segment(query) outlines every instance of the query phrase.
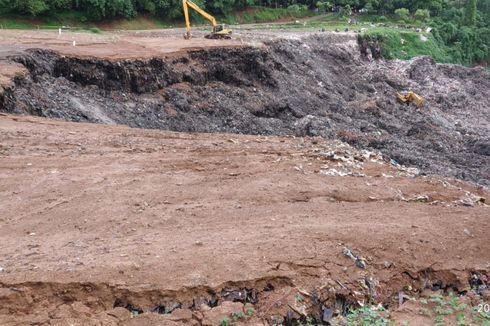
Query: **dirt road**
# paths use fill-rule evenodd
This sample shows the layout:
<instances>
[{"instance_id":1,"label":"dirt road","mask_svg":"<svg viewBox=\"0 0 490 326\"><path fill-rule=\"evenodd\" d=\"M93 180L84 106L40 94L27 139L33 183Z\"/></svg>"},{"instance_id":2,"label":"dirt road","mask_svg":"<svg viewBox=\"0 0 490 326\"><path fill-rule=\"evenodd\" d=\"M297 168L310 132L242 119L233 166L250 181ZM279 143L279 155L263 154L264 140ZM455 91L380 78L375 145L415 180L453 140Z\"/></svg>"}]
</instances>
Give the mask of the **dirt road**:
<instances>
[{"instance_id":1,"label":"dirt road","mask_svg":"<svg viewBox=\"0 0 490 326\"><path fill-rule=\"evenodd\" d=\"M228 134L188 134L56 121L39 118L0 115L0 325L67 325L106 325L179 324L216 325L235 311L247 315L238 322L256 325L300 318L302 313L319 313L360 303L381 302L398 309L399 290L416 297L428 290L451 289L469 292L472 277L485 278L490 268L489 208L481 203L489 194L463 182L432 177L414 177L412 170L386 162L376 153L356 150L343 143L314 138L243 136ZM399 309L399 319L430 321L432 317L416 316ZM345 248L350 249L366 266L345 256Z\"/></svg>"}]
</instances>

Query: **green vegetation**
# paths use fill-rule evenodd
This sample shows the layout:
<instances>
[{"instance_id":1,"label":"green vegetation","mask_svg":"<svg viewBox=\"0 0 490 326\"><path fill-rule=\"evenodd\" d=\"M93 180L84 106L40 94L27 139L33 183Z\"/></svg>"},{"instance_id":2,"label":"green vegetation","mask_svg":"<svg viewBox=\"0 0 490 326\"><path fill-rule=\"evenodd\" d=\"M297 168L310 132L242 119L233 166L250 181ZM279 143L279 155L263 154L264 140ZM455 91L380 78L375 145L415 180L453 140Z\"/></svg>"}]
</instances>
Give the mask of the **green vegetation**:
<instances>
[{"instance_id":1,"label":"green vegetation","mask_svg":"<svg viewBox=\"0 0 490 326\"><path fill-rule=\"evenodd\" d=\"M389 321L389 314L386 310L381 307L378 308L365 306L364 307L357 309L350 310L346 317L348 325L357 326L371 325L374 326L383 326L394 325L394 323Z\"/></svg>"},{"instance_id":2,"label":"green vegetation","mask_svg":"<svg viewBox=\"0 0 490 326\"><path fill-rule=\"evenodd\" d=\"M476 63L486 63L490 62L490 12L487 13L476 10L476 0L468 0L464 8L451 7L441 11L441 14L433 19L432 23L433 29L432 33L440 47L447 47L447 51L451 58L451 62L469 65ZM481 2L488 2L484 8L490 9L490 0L478 0Z\"/></svg>"},{"instance_id":3,"label":"green vegetation","mask_svg":"<svg viewBox=\"0 0 490 326\"><path fill-rule=\"evenodd\" d=\"M400 0L220 0L193 0L199 5L222 21L229 23L251 23L284 20L290 21L303 17L325 13L329 14L305 27L311 30L359 30L363 27L368 30L363 32L366 38L379 42L384 57L405 59L422 54L430 55L438 62L458 63L468 65L480 64L487 66L490 61L490 0L432 0L422 1ZM112 22L118 21L116 28L134 29L141 28L160 28L175 23L182 24L181 0L0 0L0 28L57 28L63 25L76 26L89 29L93 26L111 28ZM291 23L280 26L280 28L303 28L298 24ZM355 19L361 26L347 24L349 18ZM201 18L193 14L193 22L204 22ZM432 28L431 32L425 32L428 27ZM421 29L417 34L415 28ZM132 21L124 23L128 18ZM368 26L361 25L368 22Z\"/></svg>"},{"instance_id":4,"label":"green vegetation","mask_svg":"<svg viewBox=\"0 0 490 326\"><path fill-rule=\"evenodd\" d=\"M382 30L374 30L367 32L361 36L372 42L378 42L381 46L381 54L384 58L393 59L409 59L421 55L427 55L432 57L435 61L443 63L452 63L457 61L451 55L451 53L448 48L437 41L431 33L418 33L410 31Z\"/></svg>"},{"instance_id":5,"label":"green vegetation","mask_svg":"<svg viewBox=\"0 0 490 326\"><path fill-rule=\"evenodd\" d=\"M181 0L78 0L74 1L68 0L0 0L0 15L21 15L27 17L65 16L69 12L77 13L80 22L91 21L101 21L106 19L121 18L132 19L139 14L157 17L167 21L180 20L183 14ZM314 14L310 9L314 7L312 3L304 2L298 2L290 0L282 1L277 5L272 6L272 3L266 3L262 1L248 0L194 0L198 5L213 14L225 20L235 20L235 14L243 17L244 22L259 22L272 21L288 17L301 17L310 16Z\"/></svg>"},{"instance_id":6,"label":"green vegetation","mask_svg":"<svg viewBox=\"0 0 490 326\"><path fill-rule=\"evenodd\" d=\"M475 0L468 0L468 1L464 9L464 22L463 20L464 25L469 26L475 26L476 22L476 18L477 8L476 3L478 2Z\"/></svg>"},{"instance_id":7,"label":"green vegetation","mask_svg":"<svg viewBox=\"0 0 490 326\"><path fill-rule=\"evenodd\" d=\"M255 312L253 308L248 308L246 311L246 315L249 317L252 317L253 316Z\"/></svg>"},{"instance_id":8,"label":"green vegetation","mask_svg":"<svg viewBox=\"0 0 490 326\"><path fill-rule=\"evenodd\" d=\"M420 304L417 314L433 321L430 323L436 326L451 325L465 326L474 325L481 325L490 326L490 314L482 308L485 303L471 307L467 304L463 302L465 298L461 298L451 293L447 296L437 295L433 295L428 299L422 298L417 300L413 298L409 299L416 304ZM383 326L400 325L392 320L388 311L381 307L365 306L360 308L350 310L346 317L348 326Z\"/></svg>"},{"instance_id":9,"label":"green vegetation","mask_svg":"<svg viewBox=\"0 0 490 326\"><path fill-rule=\"evenodd\" d=\"M220 326L229 326L230 324L230 320L228 318L224 318L220 320Z\"/></svg>"},{"instance_id":10,"label":"green vegetation","mask_svg":"<svg viewBox=\"0 0 490 326\"><path fill-rule=\"evenodd\" d=\"M404 8L399 8L394 11L395 15L400 19L406 22L407 21L409 20L410 13L408 9Z\"/></svg>"},{"instance_id":11,"label":"green vegetation","mask_svg":"<svg viewBox=\"0 0 490 326\"><path fill-rule=\"evenodd\" d=\"M448 321L455 321L457 326L475 325L473 324L490 326L490 315L478 306L470 307L466 303L462 303L460 299L452 293L447 296L433 295L427 300L420 300L420 303L430 306L431 309L427 308L419 309L419 314L427 316L433 316L434 325L441 326L446 325Z\"/></svg>"},{"instance_id":12,"label":"green vegetation","mask_svg":"<svg viewBox=\"0 0 490 326\"><path fill-rule=\"evenodd\" d=\"M404 30L397 25L389 29L369 29L362 37L380 44L382 56L391 59L395 58L408 59L418 55L428 55L434 58L437 62L446 63L455 63L467 65L482 64L487 66L490 61L490 16L485 20L480 12L475 18L475 12L470 8L469 10L461 8L457 10L454 7L441 11L440 15L431 19L429 11L425 9L418 9L412 17L403 8L395 10L395 18L400 22L408 24L413 28ZM469 0L466 8L474 6L473 0ZM415 32L414 27L421 27L421 31ZM424 32L427 27L431 28L431 32Z\"/></svg>"},{"instance_id":13,"label":"green vegetation","mask_svg":"<svg viewBox=\"0 0 490 326\"><path fill-rule=\"evenodd\" d=\"M232 318L234 322L235 320L235 322L240 320L244 318L245 318L245 314L242 312L235 312L233 313L232 314Z\"/></svg>"},{"instance_id":14,"label":"green vegetation","mask_svg":"<svg viewBox=\"0 0 490 326\"><path fill-rule=\"evenodd\" d=\"M224 326L233 325L238 322L247 320L249 318L253 317L253 316L255 312L253 308L248 308L245 313L240 311L241 312L234 312L229 315L229 317L225 317L220 320L220 326Z\"/></svg>"},{"instance_id":15,"label":"green vegetation","mask_svg":"<svg viewBox=\"0 0 490 326\"><path fill-rule=\"evenodd\" d=\"M236 16L230 15L226 17L229 23L235 22L237 21L241 23L254 23L271 22L279 20L286 18L300 18L310 16L312 16L314 13L304 6L293 5L286 8L274 8L252 7L249 8L245 11L236 13Z\"/></svg>"},{"instance_id":16,"label":"green vegetation","mask_svg":"<svg viewBox=\"0 0 490 326\"><path fill-rule=\"evenodd\" d=\"M472 310L472 319L480 325L485 326L490 326L490 313L484 309L482 309L486 304L488 307L488 303L486 303L482 301L479 305L475 306Z\"/></svg>"}]
</instances>

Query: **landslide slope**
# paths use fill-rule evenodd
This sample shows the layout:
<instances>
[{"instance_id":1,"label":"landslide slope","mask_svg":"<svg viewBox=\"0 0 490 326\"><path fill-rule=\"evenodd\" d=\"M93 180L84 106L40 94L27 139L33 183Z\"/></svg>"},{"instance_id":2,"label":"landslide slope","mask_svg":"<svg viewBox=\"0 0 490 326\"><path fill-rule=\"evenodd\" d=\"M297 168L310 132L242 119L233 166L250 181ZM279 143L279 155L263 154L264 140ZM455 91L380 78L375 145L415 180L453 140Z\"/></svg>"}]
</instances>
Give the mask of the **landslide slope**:
<instances>
[{"instance_id":1,"label":"landslide slope","mask_svg":"<svg viewBox=\"0 0 490 326\"><path fill-rule=\"evenodd\" d=\"M423 173L435 173L467 180L490 186L489 106L490 74L483 69L435 64L431 59L423 57L410 61L372 62L361 57L354 36L322 34L264 41L264 45L194 50L161 58L134 60L111 60L65 56L46 50L31 50L11 58L29 69L30 73L26 78L18 78L15 86L7 90L0 101L0 110L13 113L31 114L74 121L83 121L190 132L225 132L270 135L307 135L341 139L358 147L378 149L400 163L419 167ZM420 110L397 103L394 94L405 89L413 90L426 98L426 106Z\"/></svg>"}]
</instances>

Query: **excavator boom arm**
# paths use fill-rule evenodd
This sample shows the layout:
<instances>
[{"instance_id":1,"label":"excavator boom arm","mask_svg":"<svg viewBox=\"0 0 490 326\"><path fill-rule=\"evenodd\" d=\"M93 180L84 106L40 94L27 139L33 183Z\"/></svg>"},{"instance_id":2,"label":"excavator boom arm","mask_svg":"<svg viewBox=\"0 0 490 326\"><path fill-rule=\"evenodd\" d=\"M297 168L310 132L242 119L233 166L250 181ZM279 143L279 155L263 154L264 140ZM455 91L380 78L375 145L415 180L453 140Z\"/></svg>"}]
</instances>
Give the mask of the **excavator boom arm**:
<instances>
[{"instance_id":1,"label":"excavator boom arm","mask_svg":"<svg viewBox=\"0 0 490 326\"><path fill-rule=\"evenodd\" d=\"M217 24L216 19L198 6L196 4L189 0L182 0L185 20L187 33L189 34L190 32L190 28L189 11L188 9L189 7L196 11L199 14L210 22L214 30Z\"/></svg>"}]
</instances>

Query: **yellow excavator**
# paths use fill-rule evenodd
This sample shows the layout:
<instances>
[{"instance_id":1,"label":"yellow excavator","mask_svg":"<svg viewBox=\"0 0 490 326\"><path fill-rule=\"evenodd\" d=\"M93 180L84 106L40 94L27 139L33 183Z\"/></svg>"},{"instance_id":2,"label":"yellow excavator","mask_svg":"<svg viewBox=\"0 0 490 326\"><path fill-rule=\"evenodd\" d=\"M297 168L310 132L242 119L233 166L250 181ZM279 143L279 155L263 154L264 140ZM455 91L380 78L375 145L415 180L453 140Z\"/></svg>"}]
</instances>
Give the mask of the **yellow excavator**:
<instances>
[{"instance_id":1,"label":"yellow excavator","mask_svg":"<svg viewBox=\"0 0 490 326\"><path fill-rule=\"evenodd\" d=\"M230 39L232 32L225 24L217 24L216 19L212 16L206 12L190 0L182 0L184 14L186 26L186 34L184 34L184 39L190 39L192 36L190 31L191 29L189 17L189 7L196 11L199 14L210 22L212 26L211 34L206 35L205 38L216 39Z\"/></svg>"},{"instance_id":2,"label":"yellow excavator","mask_svg":"<svg viewBox=\"0 0 490 326\"><path fill-rule=\"evenodd\" d=\"M416 104L417 109L420 109L424 104L424 98L417 94L412 91L405 91L400 94L397 91L396 96L399 102L403 104L407 104L407 105L413 102Z\"/></svg>"}]
</instances>

